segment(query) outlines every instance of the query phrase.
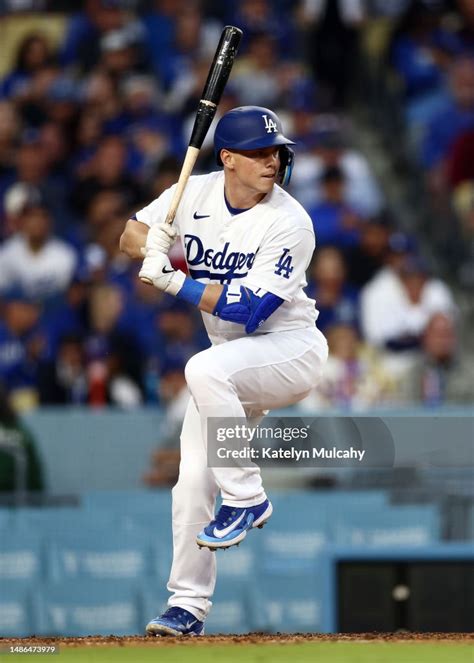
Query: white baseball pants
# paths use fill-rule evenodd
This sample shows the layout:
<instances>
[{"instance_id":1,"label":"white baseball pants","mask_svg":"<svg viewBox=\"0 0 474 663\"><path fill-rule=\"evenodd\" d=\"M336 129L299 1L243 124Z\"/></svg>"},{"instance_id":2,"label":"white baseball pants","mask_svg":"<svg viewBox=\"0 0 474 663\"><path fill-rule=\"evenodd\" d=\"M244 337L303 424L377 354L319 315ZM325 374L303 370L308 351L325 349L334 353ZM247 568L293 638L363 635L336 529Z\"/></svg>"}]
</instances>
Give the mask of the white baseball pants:
<instances>
[{"instance_id":1,"label":"white baseball pants","mask_svg":"<svg viewBox=\"0 0 474 663\"><path fill-rule=\"evenodd\" d=\"M181 437L181 461L178 481L172 492L173 562L167 589L172 593L168 605L182 607L201 620L205 619L210 609L216 578L216 554L206 549L199 549L195 540L196 536L213 518L218 492L226 504L244 507L261 503L265 498L259 467L209 468L207 462L206 439L206 422L208 416L253 418L263 415L264 411L288 406L304 398L317 383L328 354L326 339L316 327L300 330L280 332L244 337L213 346L191 358L186 367L186 380L192 396L184 419Z\"/></svg>"}]
</instances>

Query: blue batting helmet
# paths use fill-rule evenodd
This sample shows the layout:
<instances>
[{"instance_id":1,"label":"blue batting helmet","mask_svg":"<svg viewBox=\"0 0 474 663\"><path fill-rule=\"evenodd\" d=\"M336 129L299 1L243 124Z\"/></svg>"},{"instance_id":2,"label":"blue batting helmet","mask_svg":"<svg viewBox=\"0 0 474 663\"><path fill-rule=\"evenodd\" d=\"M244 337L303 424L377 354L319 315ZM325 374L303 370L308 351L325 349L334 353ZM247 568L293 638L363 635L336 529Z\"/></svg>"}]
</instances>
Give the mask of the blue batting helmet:
<instances>
[{"instance_id":1,"label":"blue batting helmet","mask_svg":"<svg viewBox=\"0 0 474 663\"><path fill-rule=\"evenodd\" d=\"M222 161L220 157L220 151L225 148L232 150L242 151L275 146L281 146L280 153L280 161L279 182L284 185L289 183L293 166L294 152L289 146L295 143L283 135L281 123L277 115L267 108L255 106L244 106L233 109L225 114L218 123L214 135L214 146L217 163L222 167Z\"/></svg>"}]
</instances>

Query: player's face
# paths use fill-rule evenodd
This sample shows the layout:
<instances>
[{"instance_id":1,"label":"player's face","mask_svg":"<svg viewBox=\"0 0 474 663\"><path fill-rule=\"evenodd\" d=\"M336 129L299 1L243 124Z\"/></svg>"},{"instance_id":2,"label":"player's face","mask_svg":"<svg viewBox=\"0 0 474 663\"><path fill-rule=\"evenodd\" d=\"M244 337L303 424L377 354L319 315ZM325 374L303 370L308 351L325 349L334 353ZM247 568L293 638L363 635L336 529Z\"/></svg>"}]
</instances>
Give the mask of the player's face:
<instances>
[{"instance_id":1,"label":"player's face","mask_svg":"<svg viewBox=\"0 0 474 663\"><path fill-rule=\"evenodd\" d=\"M240 184L257 193L266 194L270 192L276 180L280 166L279 147L268 147L251 150L233 152L235 174Z\"/></svg>"}]
</instances>

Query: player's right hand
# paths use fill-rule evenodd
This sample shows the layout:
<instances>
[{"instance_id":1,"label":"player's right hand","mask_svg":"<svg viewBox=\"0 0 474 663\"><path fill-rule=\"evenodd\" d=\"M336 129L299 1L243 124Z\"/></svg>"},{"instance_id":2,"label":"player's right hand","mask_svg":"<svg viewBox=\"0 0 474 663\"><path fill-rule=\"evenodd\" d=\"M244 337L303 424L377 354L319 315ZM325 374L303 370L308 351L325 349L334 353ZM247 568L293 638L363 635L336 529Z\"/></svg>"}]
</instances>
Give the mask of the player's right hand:
<instances>
[{"instance_id":1,"label":"player's right hand","mask_svg":"<svg viewBox=\"0 0 474 663\"><path fill-rule=\"evenodd\" d=\"M167 254L170 248L175 242L177 235L177 231L175 227L167 223L161 223L159 224L155 224L151 226L147 236L144 255L149 256L157 255L159 253Z\"/></svg>"}]
</instances>

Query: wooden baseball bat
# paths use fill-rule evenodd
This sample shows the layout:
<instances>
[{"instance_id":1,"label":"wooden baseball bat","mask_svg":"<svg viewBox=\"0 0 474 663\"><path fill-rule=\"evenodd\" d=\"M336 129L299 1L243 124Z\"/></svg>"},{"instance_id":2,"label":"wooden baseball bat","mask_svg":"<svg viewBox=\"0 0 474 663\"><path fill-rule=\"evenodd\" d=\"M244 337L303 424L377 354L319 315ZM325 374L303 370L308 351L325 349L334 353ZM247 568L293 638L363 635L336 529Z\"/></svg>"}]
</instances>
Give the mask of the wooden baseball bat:
<instances>
[{"instance_id":1,"label":"wooden baseball bat","mask_svg":"<svg viewBox=\"0 0 474 663\"><path fill-rule=\"evenodd\" d=\"M188 180L191 174L197 159L205 137L213 120L220 100L232 68L242 36L242 32L239 28L232 26L226 26L223 30L212 62L198 107L192 133L176 187L165 221L167 223L172 224L176 215L178 207ZM141 279L145 282L149 282L149 279Z\"/></svg>"}]
</instances>

